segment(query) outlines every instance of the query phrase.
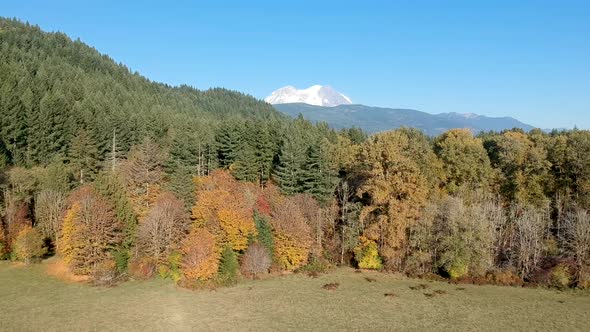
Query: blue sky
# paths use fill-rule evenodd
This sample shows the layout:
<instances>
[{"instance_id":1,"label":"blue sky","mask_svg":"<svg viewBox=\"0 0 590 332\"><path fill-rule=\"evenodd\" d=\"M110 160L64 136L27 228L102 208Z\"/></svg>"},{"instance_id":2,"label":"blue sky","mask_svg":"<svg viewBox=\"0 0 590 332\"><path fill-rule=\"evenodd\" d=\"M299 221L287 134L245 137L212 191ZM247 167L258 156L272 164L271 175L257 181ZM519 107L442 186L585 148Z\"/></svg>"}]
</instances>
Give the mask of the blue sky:
<instances>
[{"instance_id":1,"label":"blue sky","mask_svg":"<svg viewBox=\"0 0 590 332\"><path fill-rule=\"evenodd\" d=\"M36 1L17 0L0 3L0 15L18 18L38 25L45 30L64 32L85 42L151 79L175 85L188 84L203 89L219 86L245 92L262 99L277 88L288 85L304 88L314 84L329 85L352 98L354 102L376 106L413 108L431 113L452 112L471 112L494 116L509 115L541 128L570 127L590 128L590 1L544 0L477 1L297 1Z\"/></svg>"}]
</instances>

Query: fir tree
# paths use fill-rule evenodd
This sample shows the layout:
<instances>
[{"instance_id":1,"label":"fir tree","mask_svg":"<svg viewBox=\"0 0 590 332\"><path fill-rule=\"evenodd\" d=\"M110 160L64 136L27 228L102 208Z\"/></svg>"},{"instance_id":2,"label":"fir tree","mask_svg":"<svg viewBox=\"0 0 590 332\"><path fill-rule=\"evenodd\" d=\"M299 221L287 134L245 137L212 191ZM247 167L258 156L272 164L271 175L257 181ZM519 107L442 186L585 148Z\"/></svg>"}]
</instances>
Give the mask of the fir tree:
<instances>
[{"instance_id":1,"label":"fir tree","mask_svg":"<svg viewBox=\"0 0 590 332\"><path fill-rule=\"evenodd\" d=\"M232 249L230 245L226 245L223 249L221 255L221 259L219 267L218 278L219 282L223 285L232 285L236 283L238 274L239 265L236 253Z\"/></svg>"},{"instance_id":2,"label":"fir tree","mask_svg":"<svg viewBox=\"0 0 590 332\"><path fill-rule=\"evenodd\" d=\"M237 157L239 149L241 145L242 134L240 128L237 123L233 122L222 125L216 136L217 151L220 165L225 168L229 168L233 164Z\"/></svg>"},{"instance_id":3,"label":"fir tree","mask_svg":"<svg viewBox=\"0 0 590 332\"><path fill-rule=\"evenodd\" d=\"M307 150L306 156L301 177L303 191L310 194L321 202L325 202L332 196L335 187L336 179L327 165L327 161L322 152L318 144L312 144Z\"/></svg>"},{"instance_id":4,"label":"fir tree","mask_svg":"<svg viewBox=\"0 0 590 332\"><path fill-rule=\"evenodd\" d=\"M266 217L255 212L254 215L254 219L257 231L257 235L256 239L258 243L267 249L269 255L273 258L274 250L274 240L271 225L269 221Z\"/></svg>"},{"instance_id":5,"label":"fir tree","mask_svg":"<svg viewBox=\"0 0 590 332\"><path fill-rule=\"evenodd\" d=\"M291 195L302 191L302 187L300 182L302 170L301 167L303 161L302 158L302 150L296 143L291 140L285 140L281 146L278 157L278 163L274 171L274 177L281 189L286 194Z\"/></svg>"},{"instance_id":6,"label":"fir tree","mask_svg":"<svg viewBox=\"0 0 590 332\"><path fill-rule=\"evenodd\" d=\"M96 145L92 138L86 130L81 129L73 139L71 145L69 152L69 160L75 176L81 184L93 179L98 169L98 162L97 153L98 153Z\"/></svg>"}]
</instances>

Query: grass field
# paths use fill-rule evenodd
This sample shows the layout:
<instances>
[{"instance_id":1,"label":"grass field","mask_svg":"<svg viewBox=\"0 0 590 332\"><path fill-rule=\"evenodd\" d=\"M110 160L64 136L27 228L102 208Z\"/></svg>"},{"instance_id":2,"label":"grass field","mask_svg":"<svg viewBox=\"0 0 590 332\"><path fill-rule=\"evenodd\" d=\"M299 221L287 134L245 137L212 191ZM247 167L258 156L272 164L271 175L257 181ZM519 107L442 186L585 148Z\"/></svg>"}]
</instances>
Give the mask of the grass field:
<instances>
[{"instance_id":1,"label":"grass field","mask_svg":"<svg viewBox=\"0 0 590 332\"><path fill-rule=\"evenodd\" d=\"M123 331L248 330L427 330L537 330L590 331L590 294L586 292L468 285L453 285L437 282L426 282L377 273L356 273L351 269L340 269L316 279L303 275L290 275L262 280L241 282L238 286L210 291L190 291L176 288L172 283L160 280L128 282L114 288L98 288L82 284L68 283L45 275L44 264L27 267L0 261L0 331L94 331L117 330ZM337 290L326 290L321 287L328 283L339 283ZM420 284L426 284L426 289L411 290ZM394 293L395 297L385 297L384 293ZM374 278L375 282L369 282L364 278Z\"/></svg>"}]
</instances>

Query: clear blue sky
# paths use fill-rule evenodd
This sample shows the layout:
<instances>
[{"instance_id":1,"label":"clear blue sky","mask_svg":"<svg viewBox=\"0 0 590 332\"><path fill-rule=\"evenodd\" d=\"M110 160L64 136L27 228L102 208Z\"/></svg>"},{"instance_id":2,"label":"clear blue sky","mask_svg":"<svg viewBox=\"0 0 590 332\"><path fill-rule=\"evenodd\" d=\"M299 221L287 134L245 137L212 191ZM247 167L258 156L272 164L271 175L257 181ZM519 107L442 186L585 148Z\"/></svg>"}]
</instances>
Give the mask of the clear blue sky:
<instances>
[{"instance_id":1,"label":"clear blue sky","mask_svg":"<svg viewBox=\"0 0 590 332\"><path fill-rule=\"evenodd\" d=\"M263 98L279 87L290 85L302 88L315 84L329 85L349 96L357 103L378 106L414 108L431 113L452 112L471 112L494 116L510 115L539 127L573 127L590 128L590 1L544 0L476 1L323 1L136 1L18 1L1 1L0 15L26 20L50 31L62 31L91 45L151 79L175 85L185 83L202 89L219 86L241 91Z\"/></svg>"}]
</instances>

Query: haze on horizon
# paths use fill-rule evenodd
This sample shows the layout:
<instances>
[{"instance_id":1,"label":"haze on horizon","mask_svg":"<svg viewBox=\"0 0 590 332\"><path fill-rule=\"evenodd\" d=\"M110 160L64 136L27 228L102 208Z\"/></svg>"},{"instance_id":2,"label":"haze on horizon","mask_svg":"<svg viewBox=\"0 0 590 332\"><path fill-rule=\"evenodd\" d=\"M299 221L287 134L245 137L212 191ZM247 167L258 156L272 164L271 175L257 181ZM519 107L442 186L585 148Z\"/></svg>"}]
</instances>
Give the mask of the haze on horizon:
<instances>
[{"instance_id":1,"label":"haze on horizon","mask_svg":"<svg viewBox=\"0 0 590 332\"><path fill-rule=\"evenodd\" d=\"M262 1L244 3L227 1L187 4L105 1L94 4L83 4L73 1L14 1L2 5L1 15L37 24L44 30L61 31L88 44L153 80L175 85L186 84L203 89L219 86L244 92L262 99L278 88L289 85L303 88L317 84L330 86L348 96L357 103L374 106L410 108L432 113L454 112L513 117L541 128L579 127L590 128L590 19L590 1L498 1L486 4L467 1L426 1L381 3L370 1L361 4L338 1L281 3Z\"/></svg>"}]
</instances>

